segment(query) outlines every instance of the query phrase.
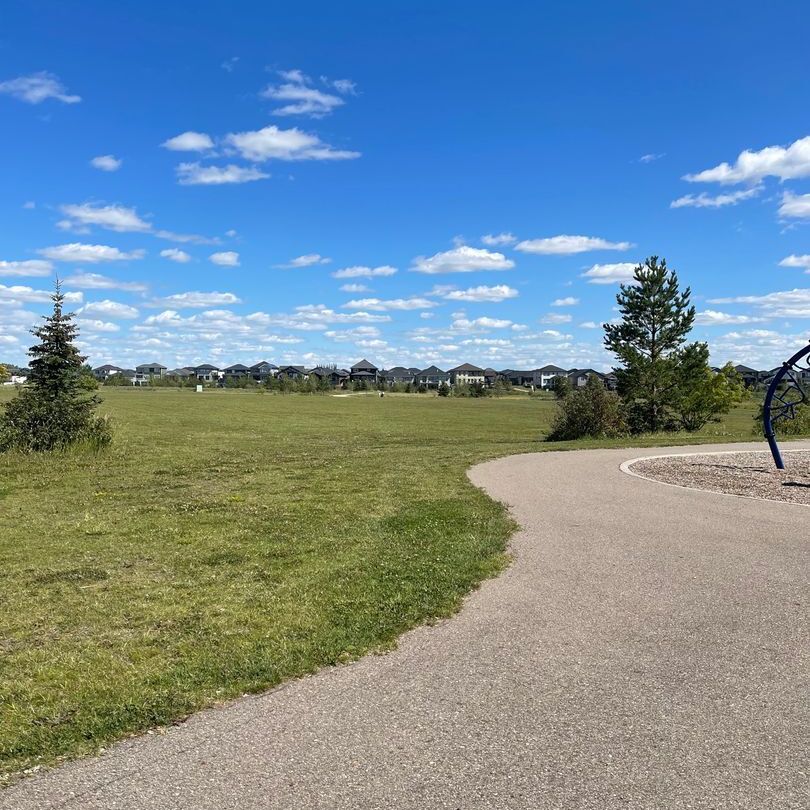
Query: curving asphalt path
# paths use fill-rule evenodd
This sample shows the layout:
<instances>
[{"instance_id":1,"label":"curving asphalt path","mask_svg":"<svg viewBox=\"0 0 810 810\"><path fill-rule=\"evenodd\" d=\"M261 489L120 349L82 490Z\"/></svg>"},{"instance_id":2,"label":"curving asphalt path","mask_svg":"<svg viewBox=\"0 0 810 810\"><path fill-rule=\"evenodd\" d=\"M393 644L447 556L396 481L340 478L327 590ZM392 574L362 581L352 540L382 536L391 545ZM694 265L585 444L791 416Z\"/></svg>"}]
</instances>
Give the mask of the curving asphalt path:
<instances>
[{"instance_id":1,"label":"curving asphalt path","mask_svg":"<svg viewBox=\"0 0 810 810\"><path fill-rule=\"evenodd\" d=\"M810 513L805 506L743 499L663 485L623 474L618 465L631 457L667 452L647 449L531 454L489 462L471 470L471 480L508 505L523 528L513 539L514 564L501 577L484 583L453 619L409 633L393 654L370 657L198 715L162 734L146 735L114 746L103 756L76 762L26 780L0 794L0 807L10 810L57 808L151 810L446 808L471 809L751 808L773 810L810 807L808 681L807 572Z\"/></svg>"}]
</instances>

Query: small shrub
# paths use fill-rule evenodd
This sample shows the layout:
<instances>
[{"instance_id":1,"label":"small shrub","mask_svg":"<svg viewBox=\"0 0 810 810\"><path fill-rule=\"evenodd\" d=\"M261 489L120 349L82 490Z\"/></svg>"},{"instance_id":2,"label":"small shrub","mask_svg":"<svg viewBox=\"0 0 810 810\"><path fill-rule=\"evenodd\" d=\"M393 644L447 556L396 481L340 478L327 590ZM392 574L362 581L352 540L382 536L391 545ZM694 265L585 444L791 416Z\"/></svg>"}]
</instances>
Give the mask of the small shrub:
<instances>
[{"instance_id":1,"label":"small shrub","mask_svg":"<svg viewBox=\"0 0 810 810\"><path fill-rule=\"evenodd\" d=\"M558 410L547 438L548 441L560 441L587 438L614 438L627 434L627 426L623 417L621 401L615 393L607 391L599 378L592 374L585 387L574 391L559 400Z\"/></svg>"}]
</instances>

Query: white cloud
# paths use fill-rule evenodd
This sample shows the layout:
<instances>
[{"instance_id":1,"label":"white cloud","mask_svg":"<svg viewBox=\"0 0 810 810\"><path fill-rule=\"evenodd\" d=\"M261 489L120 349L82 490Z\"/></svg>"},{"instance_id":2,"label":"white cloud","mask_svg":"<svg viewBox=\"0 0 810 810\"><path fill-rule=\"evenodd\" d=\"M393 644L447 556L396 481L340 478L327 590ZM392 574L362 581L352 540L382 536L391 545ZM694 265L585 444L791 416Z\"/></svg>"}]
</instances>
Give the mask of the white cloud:
<instances>
[{"instance_id":1,"label":"white cloud","mask_svg":"<svg viewBox=\"0 0 810 810\"><path fill-rule=\"evenodd\" d=\"M211 306L239 304L241 301L237 296L232 293L190 291L167 296L154 302L159 305L172 306L179 308L202 308Z\"/></svg>"},{"instance_id":2,"label":"white cloud","mask_svg":"<svg viewBox=\"0 0 810 810\"><path fill-rule=\"evenodd\" d=\"M343 305L343 308L368 310L373 311L404 310L425 309L436 306L436 302L420 297L392 299L387 300L376 298L369 298L352 300Z\"/></svg>"},{"instance_id":3,"label":"white cloud","mask_svg":"<svg viewBox=\"0 0 810 810\"><path fill-rule=\"evenodd\" d=\"M574 306L578 305L580 303L580 299L572 296L567 297L559 298L552 301L551 306L559 307Z\"/></svg>"},{"instance_id":4,"label":"white cloud","mask_svg":"<svg viewBox=\"0 0 810 810\"><path fill-rule=\"evenodd\" d=\"M757 151L745 150L741 152L733 164L723 162L713 168L694 174L685 175L684 179L690 182L715 182L723 184L730 184L758 182L766 177L771 176L784 180L801 178L810 176L810 136L806 136L787 146L770 146Z\"/></svg>"},{"instance_id":5,"label":"white cloud","mask_svg":"<svg viewBox=\"0 0 810 810\"><path fill-rule=\"evenodd\" d=\"M487 234L481 237L481 242L490 247L494 247L513 244L517 241L517 237L508 232L504 232L497 234Z\"/></svg>"},{"instance_id":6,"label":"white cloud","mask_svg":"<svg viewBox=\"0 0 810 810\"><path fill-rule=\"evenodd\" d=\"M544 324L560 324L572 322L572 317L570 314L558 313L549 313L541 317L540 322Z\"/></svg>"},{"instance_id":7,"label":"white cloud","mask_svg":"<svg viewBox=\"0 0 810 810\"><path fill-rule=\"evenodd\" d=\"M484 316L471 320L463 317L457 318L452 322L450 329L454 332L471 332L488 331L492 329L496 329L507 328L513 325L513 321L502 319L495 319Z\"/></svg>"},{"instance_id":8,"label":"white cloud","mask_svg":"<svg viewBox=\"0 0 810 810\"><path fill-rule=\"evenodd\" d=\"M361 293L370 291L369 287L363 284L353 283L349 283L342 285L339 289L344 292L353 293Z\"/></svg>"},{"instance_id":9,"label":"white cloud","mask_svg":"<svg viewBox=\"0 0 810 810\"><path fill-rule=\"evenodd\" d=\"M245 159L256 162L262 162L273 159L287 161L316 160L336 160L353 159L361 156L358 151L338 150L320 141L318 137L295 128L284 130L272 124L259 130L228 134L224 141Z\"/></svg>"},{"instance_id":10,"label":"white cloud","mask_svg":"<svg viewBox=\"0 0 810 810\"><path fill-rule=\"evenodd\" d=\"M743 296L709 299L707 303L718 304L750 304L758 308L764 316L771 317L798 318L810 318L810 289L805 288L786 291L780 291L758 296Z\"/></svg>"},{"instance_id":11,"label":"white cloud","mask_svg":"<svg viewBox=\"0 0 810 810\"><path fill-rule=\"evenodd\" d=\"M508 259L501 253L462 245L447 251L437 253L430 257L418 256L413 261L414 265L411 269L417 272L432 274L459 272L492 271L508 270L515 266L514 261Z\"/></svg>"},{"instance_id":12,"label":"white cloud","mask_svg":"<svg viewBox=\"0 0 810 810\"><path fill-rule=\"evenodd\" d=\"M179 164L176 168L176 173L179 185L212 185L239 184L269 178L269 174L265 173L254 167L242 167L232 164L224 166L203 166L197 162Z\"/></svg>"},{"instance_id":13,"label":"white cloud","mask_svg":"<svg viewBox=\"0 0 810 810\"><path fill-rule=\"evenodd\" d=\"M186 252L177 248L171 248L160 251L160 256L178 263L187 263L191 260L191 256Z\"/></svg>"},{"instance_id":14,"label":"white cloud","mask_svg":"<svg viewBox=\"0 0 810 810\"><path fill-rule=\"evenodd\" d=\"M116 324L98 319L77 318L76 323L82 332L90 331L95 333L102 332L106 333L119 331L120 327Z\"/></svg>"},{"instance_id":15,"label":"white cloud","mask_svg":"<svg viewBox=\"0 0 810 810\"><path fill-rule=\"evenodd\" d=\"M321 256L320 254L315 253L311 254L305 254L292 259L287 264L275 265L280 269L291 269L307 267L315 265L323 265L331 263L331 258Z\"/></svg>"},{"instance_id":16,"label":"white cloud","mask_svg":"<svg viewBox=\"0 0 810 810\"><path fill-rule=\"evenodd\" d=\"M266 324L280 326L295 330L308 331L322 330L332 324L361 324L389 322L392 318L388 315L378 314L362 311L350 313L340 313L321 304L314 305L303 305L296 307L293 313L272 315L256 314L256 318Z\"/></svg>"},{"instance_id":17,"label":"white cloud","mask_svg":"<svg viewBox=\"0 0 810 810\"><path fill-rule=\"evenodd\" d=\"M704 192L697 195L688 194L675 200L670 203L671 208L693 207L702 208L718 208L736 205L741 201L758 196L762 188L760 185L749 189L712 196Z\"/></svg>"},{"instance_id":18,"label":"white cloud","mask_svg":"<svg viewBox=\"0 0 810 810\"><path fill-rule=\"evenodd\" d=\"M53 265L50 261L42 260L32 260L10 261L0 260L0 276L33 277L44 277L49 276L53 269Z\"/></svg>"},{"instance_id":19,"label":"white cloud","mask_svg":"<svg viewBox=\"0 0 810 810\"><path fill-rule=\"evenodd\" d=\"M88 272L78 272L64 280L66 285L82 289L112 289L130 292L143 292L148 288L145 284L138 282L131 282L121 281L99 274Z\"/></svg>"},{"instance_id":20,"label":"white cloud","mask_svg":"<svg viewBox=\"0 0 810 810\"><path fill-rule=\"evenodd\" d=\"M139 311L134 307L118 302L107 299L99 301L89 302L76 312L82 316L95 315L104 316L114 318L132 319L138 317Z\"/></svg>"},{"instance_id":21,"label":"white cloud","mask_svg":"<svg viewBox=\"0 0 810 810\"><path fill-rule=\"evenodd\" d=\"M48 303L52 301L53 291L37 290L27 286L16 285L12 286L8 286L0 285L0 300L8 302L10 301L22 303ZM65 292L65 301L68 303L81 303L84 295L80 292Z\"/></svg>"},{"instance_id":22,"label":"white cloud","mask_svg":"<svg viewBox=\"0 0 810 810\"><path fill-rule=\"evenodd\" d=\"M124 252L115 247L103 245L76 243L69 243L37 250L39 254L50 260L66 262L87 263L98 263L112 261L136 260L144 257L145 251L140 249L128 252Z\"/></svg>"},{"instance_id":23,"label":"white cloud","mask_svg":"<svg viewBox=\"0 0 810 810\"><path fill-rule=\"evenodd\" d=\"M442 296L447 300L453 301L474 302L498 302L517 297L519 291L506 285L497 285L495 286L482 286L472 287L465 290L451 290Z\"/></svg>"},{"instance_id":24,"label":"white cloud","mask_svg":"<svg viewBox=\"0 0 810 810\"><path fill-rule=\"evenodd\" d=\"M148 232L153 228L151 224L140 217L134 209L115 204L104 206L100 206L87 203L85 204L72 204L60 206L60 211L68 218L58 224L64 229L76 228L80 229L92 226L96 226L117 232Z\"/></svg>"},{"instance_id":25,"label":"white cloud","mask_svg":"<svg viewBox=\"0 0 810 810\"><path fill-rule=\"evenodd\" d=\"M596 329L600 328L600 324L593 321L586 321L579 324L579 328L592 329Z\"/></svg>"},{"instance_id":26,"label":"white cloud","mask_svg":"<svg viewBox=\"0 0 810 810\"><path fill-rule=\"evenodd\" d=\"M696 314L695 324L706 326L741 324L760 322L766 319L763 318L745 315L738 315L712 310L706 310Z\"/></svg>"},{"instance_id":27,"label":"white cloud","mask_svg":"<svg viewBox=\"0 0 810 810\"><path fill-rule=\"evenodd\" d=\"M123 161L120 159L108 154L95 157L90 160L90 165L100 170L108 172L116 172L122 165Z\"/></svg>"},{"instance_id":28,"label":"white cloud","mask_svg":"<svg viewBox=\"0 0 810 810\"><path fill-rule=\"evenodd\" d=\"M277 85L270 84L259 94L265 98L283 102L289 102L272 110L272 114L279 116L303 115L315 118L321 118L329 114L336 108L345 104L344 99L339 96L323 92L312 86L312 80L299 70L278 72L287 81ZM340 80L333 85L338 89L342 88L350 88L353 92L354 84L346 80ZM349 92L345 89L341 92Z\"/></svg>"},{"instance_id":29,"label":"white cloud","mask_svg":"<svg viewBox=\"0 0 810 810\"><path fill-rule=\"evenodd\" d=\"M783 195L780 207L778 209L780 216L788 218L810 218L810 194L796 195L786 191Z\"/></svg>"},{"instance_id":30,"label":"white cloud","mask_svg":"<svg viewBox=\"0 0 810 810\"><path fill-rule=\"evenodd\" d=\"M331 330L324 332L324 336L337 342L354 342L358 340L363 340L376 338L380 336L380 331L377 327L369 326L361 326L350 329L344 330Z\"/></svg>"},{"instance_id":31,"label":"white cloud","mask_svg":"<svg viewBox=\"0 0 810 810\"><path fill-rule=\"evenodd\" d=\"M212 149L215 145L212 139L208 134L192 131L187 131L167 140L160 145L170 151L204 151Z\"/></svg>"},{"instance_id":32,"label":"white cloud","mask_svg":"<svg viewBox=\"0 0 810 810\"><path fill-rule=\"evenodd\" d=\"M780 261L779 265L784 267L799 268L804 269L805 273L810 273L810 254L797 255L791 254Z\"/></svg>"},{"instance_id":33,"label":"white cloud","mask_svg":"<svg viewBox=\"0 0 810 810\"><path fill-rule=\"evenodd\" d=\"M236 56L225 60L221 63L220 67L230 73L233 72L236 66L240 59L240 57Z\"/></svg>"},{"instance_id":34,"label":"white cloud","mask_svg":"<svg viewBox=\"0 0 810 810\"><path fill-rule=\"evenodd\" d=\"M240 266L239 257L239 253L234 251L223 251L213 253L209 256L209 260L216 265L226 267L236 267Z\"/></svg>"},{"instance_id":35,"label":"white cloud","mask_svg":"<svg viewBox=\"0 0 810 810\"><path fill-rule=\"evenodd\" d=\"M397 273L397 268L385 265L373 268L365 266L354 266L345 268L338 270L331 275L336 279L354 278L361 278L384 277L391 276Z\"/></svg>"},{"instance_id":36,"label":"white cloud","mask_svg":"<svg viewBox=\"0 0 810 810\"><path fill-rule=\"evenodd\" d=\"M611 242L602 238L577 235L557 235L559 236L521 241L515 246L516 250L527 253L546 255L568 255L597 250L609 250L624 251L634 246L629 242Z\"/></svg>"},{"instance_id":37,"label":"white cloud","mask_svg":"<svg viewBox=\"0 0 810 810\"><path fill-rule=\"evenodd\" d=\"M601 264L595 264L581 276L587 278L589 283L598 284L626 283L632 281L634 272L637 265L631 262L622 262L624 263Z\"/></svg>"},{"instance_id":38,"label":"white cloud","mask_svg":"<svg viewBox=\"0 0 810 810\"><path fill-rule=\"evenodd\" d=\"M653 162L665 156L665 153L649 153L643 155L639 158L639 162L645 164Z\"/></svg>"},{"instance_id":39,"label":"white cloud","mask_svg":"<svg viewBox=\"0 0 810 810\"><path fill-rule=\"evenodd\" d=\"M0 82L0 94L6 94L31 104L38 104L50 98L69 104L81 102L81 96L68 94L66 89L57 76L44 70L25 76L21 76L17 78Z\"/></svg>"}]
</instances>

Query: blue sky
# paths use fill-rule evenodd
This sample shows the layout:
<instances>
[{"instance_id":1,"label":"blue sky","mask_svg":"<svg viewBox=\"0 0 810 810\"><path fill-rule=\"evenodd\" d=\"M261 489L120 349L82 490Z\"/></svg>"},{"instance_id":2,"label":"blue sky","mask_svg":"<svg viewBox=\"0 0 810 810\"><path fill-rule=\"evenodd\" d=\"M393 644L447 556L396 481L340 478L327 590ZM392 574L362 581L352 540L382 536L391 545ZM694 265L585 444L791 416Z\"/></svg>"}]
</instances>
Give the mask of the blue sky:
<instances>
[{"instance_id":1,"label":"blue sky","mask_svg":"<svg viewBox=\"0 0 810 810\"><path fill-rule=\"evenodd\" d=\"M749 3L523 3L433 2L268 4L64 2L4 2L0 30L0 360L21 363L56 272L64 281L81 326L81 344L92 364L161 361L169 367L199 362L349 363L366 356L380 365L449 366L464 361L500 368L544 365L610 367L597 325L614 317L616 286L645 255L663 255L693 292L700 318L694 336L709 341L714 360L772 367L810 336L810 110L807 104L809 10L796 3Z\"/></svg>"}]
</instances>

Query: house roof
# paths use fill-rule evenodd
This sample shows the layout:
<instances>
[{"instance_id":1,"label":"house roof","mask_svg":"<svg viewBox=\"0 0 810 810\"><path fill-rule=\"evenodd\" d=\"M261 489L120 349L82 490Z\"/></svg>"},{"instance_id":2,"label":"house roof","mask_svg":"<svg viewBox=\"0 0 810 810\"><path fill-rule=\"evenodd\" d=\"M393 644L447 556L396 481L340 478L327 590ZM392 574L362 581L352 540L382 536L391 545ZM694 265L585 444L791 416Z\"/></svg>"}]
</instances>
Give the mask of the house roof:
<instances>
[{"instance_id":1,"label":"house roof","mask_svg":"<svg viewBox=\"0 0 810 810\"><path fill-rule=\"evenodd\" d=\"M209 364L201 364L192 368L193 370L198 372L201 371L219 371L219 368L213 365Z\"/></svg>"},{"instance_id":2,"label":"house roof","mask_svg":"<svg viewBox=\"0 0 810 810\"><path fill-rule=\"evenodd\" d=\"M484 375L487 376L497 376L498 371L497 373L494 368L488 367L484 369Z\"/></svg>"},{"instance_id":3,"label":"house roof","mask_svg":"<svg viewBox=\"0 0 810 810\"><path fill-rule=\"evenodd\" d=\"M109 364L105 364L92 370L97 372L100 371L106 371L104 372L115 371L120 372L124 370L117 366Z\"/></svg>"},{"instance_id":4,"label":"house roof","mask_svg":"<svg viewBox=\"0 0 810 810\"><path fill-rule=\"evenodd\" d=\"M449 370L450 373L455 372L472 372L483 373L483 369L477 366L468 363L464 363L454 368Z\"/></svg>"},{"instance_id":5,"label":"house roof","mask_svg":"<svg viewBox=\"0 0 810 810\"><path fill-rule=\"evenodd\" d=\"M190 376L194 371L184 367L170 370L166 372L166 376L170 376L185 377Z\"/></svg>"},{"instance_id":6,"label":"house roof","mask_svg":"<svg viewBox=\"0 0 810 810\"><path fill-rule=\"evenodd\" d=\"M292 370L302 374L305 373L305 367L298 365L286 365L279 368L279 371L282 372Z\"/></svg>"},{"instance_id":7,"label":"house roof","mask_svg":"<svg viewBox=\"0 0 810 810\"><path fill-rule=\"evenodd\" d=\"M568 376L578 376L594 375L602 379L605 375L593 369L589 368L584 369L572 369L568 372Z\"/></svg>"},{"instance_id":8,"label":"house roof","mask_svg":"<svg viewBox=\"0 0 810 810\"><path fill-rule=\"evenodd\" d=\"M373 372L379 369L371 363L366 359L363 359L352 366L351 369L352 372L359 371L371 371Z\"/></svg>"},{"instance_id":9,"label":"house roof","mask_svg":"<svg viewBox=\"0 0 810 810\"><path fill-rule=\"evenodd\" d=\"M259 370L262 368L278 369L277 366L267 361L261 361L251 366L250 365L250 370Z\"/></svg>"},{"instance_id":10,"label":"house roof","mask_svg":"<svg viewBox=\"0 0 810 810\"><path fill-rule=\"evenodd\" d=\"M413 370L401 366L397 366L383 372L385 376L413 376Z\"/></svg>"},{"instance_id":11,"label":"house roof","mask_svg":"<svg viewBox=\"0 0 810 810\"><path fill-rule=\"evenodd\" d=\"M550 364L537 369L537 371L543 373L565 373L566 370L555 365Z\"/></svg>"},{"instance_id":12,"label":"house roof","mask_svg":"<svg viewBox=\"0 0 810 810\"><path fill-rule=\"evenodd\" d=\"M760 373L756 370L747 366L739 364L734 367L738 373L745 373L749 374L752 373L756 374Z\"/></svg>"},{"instance_id":13,"label":"house roof","mask_svg":"<svg viewBox=\"0 0 810 810\"><path fill-rule=\"evenodd\" d=\"M373 377L376 375L372 372L368 371L353 371L351 376L364 378L367 377Z\"/></svg>"},{"instance_id":14,"label":"house roof","mask_svg":"<svg viewBox=\"0 0 810 810\"><path fill-rule=\"evenodd\" d=\"M156 362L146 363L136 366L136 370L144 368L148 368L153 367L165 369L166 367L161 364Z\"/></svg>"},{"instance_id":15,"label":"house roof","mask_svg":"<svg viewBox=\"0 0 810 810\"><path fill-rule=\"evenodd\" d=\"M242 364L234 364L229 366L224 369L225 372L232 371L248 371L249 369L248 367Z\"/></svg>"},{"instance_id":16,"label":"house roof","mask_svg":"<svg viewBox=\"0 0 810 810\"><path fill-rule=\"evenodd\" d=\"M417 372L417 376L430 375L436 375L438 374L443 375L447 373L440 369L435 365L431 365L425 369Z\"/></svg>"},{"instance_id":17,"label":"house roof","mask_svg":"<svg viewBox=\"0 0 810 810\"><path fill-rule=\"evenodd\" d=\"M317 366L310 370L308 374L314 374L322 377L335 375L338 376L348 376L348 374L345 370L325 367L321 366Z\"/></svg>"}]
</instances>

